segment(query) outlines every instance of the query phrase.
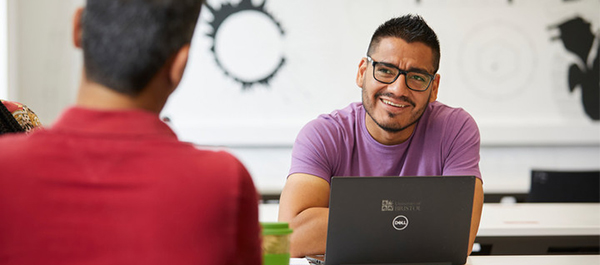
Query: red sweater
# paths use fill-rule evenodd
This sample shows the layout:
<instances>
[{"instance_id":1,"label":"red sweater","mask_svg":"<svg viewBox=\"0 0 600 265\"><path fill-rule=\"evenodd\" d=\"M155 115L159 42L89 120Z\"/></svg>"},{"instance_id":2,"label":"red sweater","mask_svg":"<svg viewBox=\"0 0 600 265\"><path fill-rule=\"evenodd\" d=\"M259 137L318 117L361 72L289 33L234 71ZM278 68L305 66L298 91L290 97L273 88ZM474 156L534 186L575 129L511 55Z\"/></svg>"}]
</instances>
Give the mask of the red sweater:
<instances>
[{"instance_id":1,"label":"red sweater","mask_svg":"<svg viewBox=\"0 0 600 265\"><path fill-rule=\"evenodd\" d=\"M142 111L99 111L75 107L67 110L53 127L27 135L23 134L0 137L0 264L212 264L261 264L257 194L249 174L242 164L229 153L202 150L178 141L171 129L154 114Z\"/></svg>"}]
</instances>

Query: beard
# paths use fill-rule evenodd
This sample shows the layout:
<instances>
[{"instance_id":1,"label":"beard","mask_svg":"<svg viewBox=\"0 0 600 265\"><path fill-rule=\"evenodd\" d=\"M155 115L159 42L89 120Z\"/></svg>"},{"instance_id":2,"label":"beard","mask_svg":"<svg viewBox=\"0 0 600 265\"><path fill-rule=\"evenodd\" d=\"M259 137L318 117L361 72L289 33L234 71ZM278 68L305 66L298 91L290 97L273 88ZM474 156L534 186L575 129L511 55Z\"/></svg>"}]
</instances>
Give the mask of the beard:
<instances>
[{"instance_id":1,"label":"beard","mask_svg":"<svg viewBox=\"0 0 600 265\"><path fill-rule=\"evenodd\" d=\"M375 94L372 101L366 94L365 90L363 87L362 100L363 106L366 112L371 118L378 127L387 132L394 133L400 132L410 127L415 124L419 121L428 105L429 101L426 101L423 107L416 109L410 115L408 122L404 124L393 120L399 115L388 112L386 113L388 117L391 121L386 123L385 124L382 120L378 120L373 114L376 102L382 96L386 96L394 99L394 96L388 93L383 93L379 92ZM414 108L416 105L413 101L403 95L402 97L397 98L403 101L410 103Z\"/></svg>"}]
</instances>

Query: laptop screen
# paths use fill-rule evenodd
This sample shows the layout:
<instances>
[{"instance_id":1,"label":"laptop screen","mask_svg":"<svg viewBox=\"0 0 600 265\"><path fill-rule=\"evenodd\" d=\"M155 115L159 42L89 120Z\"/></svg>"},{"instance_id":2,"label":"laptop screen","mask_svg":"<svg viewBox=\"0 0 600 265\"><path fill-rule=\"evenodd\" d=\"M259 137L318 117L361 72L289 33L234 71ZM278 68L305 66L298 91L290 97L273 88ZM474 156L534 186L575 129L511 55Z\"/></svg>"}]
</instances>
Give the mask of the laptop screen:
<instances>
[{"instance_id":1,"label":"laptop screen","mask_svg":"<svg viewBox=\"0 0 600 265\"><path fill-rule=\"evenodd\" d=\"M332 177L331 187L328 230L325 261L326 265L351 264L397 264L408 263L439 264L464 264L467 258L470 226L473 202L475 176L395 177Z\"/></svg>"}]
</instances>

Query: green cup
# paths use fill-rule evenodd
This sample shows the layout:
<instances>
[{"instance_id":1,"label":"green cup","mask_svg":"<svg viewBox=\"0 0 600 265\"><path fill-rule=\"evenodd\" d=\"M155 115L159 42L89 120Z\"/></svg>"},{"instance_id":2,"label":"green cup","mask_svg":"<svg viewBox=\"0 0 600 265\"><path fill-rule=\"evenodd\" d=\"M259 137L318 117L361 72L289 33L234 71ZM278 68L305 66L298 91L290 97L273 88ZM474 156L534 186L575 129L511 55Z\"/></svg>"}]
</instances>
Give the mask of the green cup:
<instances>
[{"instance_id":1,"label":"green cup","mask_svg":"<svg viewBox=\"0 0 600 265\"><path fill-rule=\"evenodd\" d=\"M290 257L290 236L292 232L287 223L281 222L261 222L263 239L262 241L263 265L289 265Z\"/></svg>"}]
</instances>

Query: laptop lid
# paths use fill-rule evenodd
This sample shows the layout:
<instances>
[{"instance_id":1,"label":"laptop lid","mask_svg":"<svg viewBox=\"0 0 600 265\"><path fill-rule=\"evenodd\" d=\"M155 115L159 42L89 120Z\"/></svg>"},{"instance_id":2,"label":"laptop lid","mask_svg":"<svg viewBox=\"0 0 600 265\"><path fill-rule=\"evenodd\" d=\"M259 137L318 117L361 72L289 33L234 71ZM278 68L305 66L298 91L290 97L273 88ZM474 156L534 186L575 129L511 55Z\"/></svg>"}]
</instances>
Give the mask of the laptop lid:
<instances>
[{"instance_id":1,"label":"laptop lid","mask_svg":"<svg viewBox=\"0 0 600 265\"><path fill-rule=\"evenodd\" d=\"M465 264L467 256L474 191L475 176L395 177L333 177L331 183L328 227L325 260L325 265L358 264Z\"/></svg>"}]
</instances>

